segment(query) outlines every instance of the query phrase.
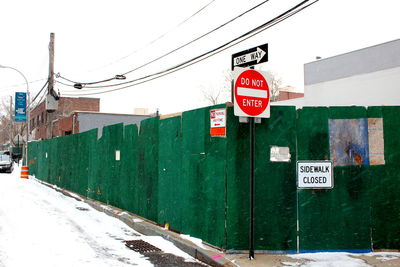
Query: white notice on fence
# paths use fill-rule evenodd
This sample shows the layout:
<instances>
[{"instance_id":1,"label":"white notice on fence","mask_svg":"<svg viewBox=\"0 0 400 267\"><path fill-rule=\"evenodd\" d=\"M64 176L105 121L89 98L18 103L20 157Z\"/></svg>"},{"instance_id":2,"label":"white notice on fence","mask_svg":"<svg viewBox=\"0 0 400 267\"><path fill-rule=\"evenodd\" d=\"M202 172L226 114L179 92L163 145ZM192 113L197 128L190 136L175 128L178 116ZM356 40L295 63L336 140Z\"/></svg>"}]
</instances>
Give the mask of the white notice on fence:
<instances>
[{"instance_id":1,"label":"white notice on fence","mask_svg":"<svg viewBox=\"0 0 400 267\"><path fill-rule=\"evenodd\" d=\"M331 161L297 161L297 176L298 188L313 189L328 189L333 188L333 165Z\"/></svg>"}]
</instances>

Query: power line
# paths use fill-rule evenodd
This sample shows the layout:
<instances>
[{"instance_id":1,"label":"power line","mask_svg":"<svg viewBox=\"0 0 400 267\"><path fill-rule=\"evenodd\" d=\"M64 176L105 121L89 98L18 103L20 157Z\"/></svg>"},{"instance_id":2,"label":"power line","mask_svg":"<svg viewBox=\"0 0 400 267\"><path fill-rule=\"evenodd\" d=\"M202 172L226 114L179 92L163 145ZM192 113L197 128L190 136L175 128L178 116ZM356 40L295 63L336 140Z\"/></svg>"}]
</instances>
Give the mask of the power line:
<instances>
[{"instance_id":1,"label":"power line","mask_svg":"<svg viewBox=\"0 0 400 267\"><path fill-rule=\"evenodd\" d=\"M30 110L34 110L42 103L42 99L43 100L45 95L47 95L47 93L45 90L44 92L39 100L36 104L35 107L30 109ZM32 106L33 102L33 100L31 103ZM39 95L38 93L37 97Z\"/></svg>"},{"instance_id":2,"label":"power line","mask_svg":"<svg viewBox=\"0 0 400 267\"><path fill-rule=\"evenodd\" d=\"M209 2L194 13L182 21L172 28L163 33L143 46L137 49L129 54L118 59L95 70L101 69L105 67L110 66L127 58L148 47L155 43L166 36L171 32L175 30L197 15L198 14L205 9L214 2L217 0L212 0Z\"/></svg>"},{"instance_id":3,"label":"power line","mask_svg":"<svg viewBox=\"0 0 400 267\"><path fill-rule=\"evenodd\" d=\"M304 4L311 0L305 0L267 22L240 36L216 48L201 55L179 64L175 66L160 72L152 74L130 81L131 82L137 82L137 83L130 85L118 88L97 92L91 93L75 94L80 96L83 95L93 95L111 92L124 89L130 87L144 83L152 80L157 79L192 65L204 60L219 53L244 41L256 35L286 19L301 11L319 1L320 0L316 0L304 6ZM139 80L149 79L144 81Z\"/></svg>"},{"instance_id":4,"label":"power line","mask_svg":"<svg viewBox=\"0 0 400 267\"><path fill-rule=\"evenodd\" d=\"M94 95L106 93L124 89L130 87L134 86L157 79L175 72L202 61L221 52L242 42L254 36L279 23L294 15L319 1L320 0L316 0L306 5L305 4L311 0L305 0L267 22L238 37L234 39L229 42L222 45L203 54L179 64L175 66L159 72L152 74L130 81L130 83L137 82L127 86L91 93L67 94L63 95L72 96L77 95L81 96L86 95Z\"/></svg>"},{"instance_id":5,"label":"power line","mask_svg":"<svg viewBox=\"0 0 400 267\"><path fill-rule=\"evenodd\" d=\"M156 58L135 68L124 73L121 75L126 75L140 69L161 59L173 53L178 51L191 44L203 38L220 29L238 19L248 13L254 10L264 4L268 2L270 0L264 0L264 1L249 9L235 17L217 27L182 45ZM100 83L105 81L109 81L113 80L113 78L102 81L89 83L75 82L60 75L59 77L70 82L75 84L78 83L84 85L95 84ZM115 84L99 86L84 86L87 88L94 88L111 87L121 85L128 84L131 82L129 81L125 82L123 82Z\"/></svg>"},{"instance_id":6,"label":"power line","mask_svg":"<svg viewBox=\"0 0 400 267\"><path fill-rule=\"evenodd\" d=\"M49 81L48 78L46 82L36 95L31 102L30 105L35 101L39 94L43 91L47 84L48 84Z\"/></svg>"},{"instance_id":7,"label":"power line","mask_svg":"<svg viewBox=\"0 0 400 267\"><path fill-rule=\"evenodd\" d=\"M175 49L174 49L167 53L149 62L142 65L123 74L124 75L128 74L139 69L157 61L181 49L191 44L216 31L241 17L246 14L250 12L264 4L268 2L270 0L266 0L261 3L251 8L237 16L221 25L208 32L181 46Z\"/></svg>"}]
</instances>

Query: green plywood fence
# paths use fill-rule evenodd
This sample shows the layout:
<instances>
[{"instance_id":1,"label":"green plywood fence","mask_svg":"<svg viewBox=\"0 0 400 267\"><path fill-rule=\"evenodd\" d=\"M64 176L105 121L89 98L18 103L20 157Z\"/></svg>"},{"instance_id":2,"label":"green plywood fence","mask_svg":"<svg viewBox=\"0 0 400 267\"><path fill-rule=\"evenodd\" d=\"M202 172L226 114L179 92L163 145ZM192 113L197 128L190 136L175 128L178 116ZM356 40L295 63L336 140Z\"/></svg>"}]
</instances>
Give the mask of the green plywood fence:
<instances>
[{"instance_id":1,"label":"green plywood fence","mask_svg":"<svg viewBox=\"0 0 400 267\"><path fill-rule=\"evenodd\" d=\"M396 137L400 128L399 107L330 107L307 107L296 111L294 107L284 107L272 106L271 117L256 125L255 178L255 246L257 250L294 252L298 251L367 251L373 249L400 249L400 139ZM140 125L125 125L120 124L104 127L101 137L97 137L97 129L82 133L29 144L29 165L31 174L44 181L88 197L126 210L161 224L168 223L171 228L202 239L217 246L232 250L248 250L249 235L249 124L238 123L231 107L227 107L227 138L211 137L209 111L214 108L224 108L225 104L185 112L180 116L165 119L153 118L142 121ZM356 119L361 118L383 118L385 165L335 166L334 171L335 187L329 190L297 190L296 185L296 160L330 160L329 119ZM271 162L271 150L273 146L290 148L291 162Z\"/></svg>"},{"instance_id":2,"label":"green plywood fence","mask_svg":"<svg viewBox=\"0 0 400 267\"><path fill-rule=\"evenodd\" d=\"M327 190L299 190L299 207L300 251L341 250L370 250L370 218L368 186L369 175L368 168L364 166L335 166L334 171L334 188ZM330 159L329 146L328 119L366 118L366 108L304 108L299 111L298 130L298 140L299 160L325 160Z\"/></svg>"}]
</instances>

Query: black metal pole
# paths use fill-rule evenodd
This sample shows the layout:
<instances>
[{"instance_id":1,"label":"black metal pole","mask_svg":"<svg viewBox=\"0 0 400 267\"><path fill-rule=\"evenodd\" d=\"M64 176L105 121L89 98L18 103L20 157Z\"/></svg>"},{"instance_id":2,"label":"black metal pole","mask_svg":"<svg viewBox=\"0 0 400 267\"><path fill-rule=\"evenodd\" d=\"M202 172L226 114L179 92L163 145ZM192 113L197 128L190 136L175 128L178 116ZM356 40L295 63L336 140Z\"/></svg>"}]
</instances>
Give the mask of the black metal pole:
<instances>
[{"instance_id":1,"label":"black metal pole","mask_svg":"<svg viewBox=\"0 0 400 267\"><path fill-rule=\"evenodd\" d=\"M250 221L249 242L249 260L254 259L254 192L255 183L254 171L254 167L255 139L255 119L252 117L249 118L250 132Z\"/></svg>"}]
</instances>

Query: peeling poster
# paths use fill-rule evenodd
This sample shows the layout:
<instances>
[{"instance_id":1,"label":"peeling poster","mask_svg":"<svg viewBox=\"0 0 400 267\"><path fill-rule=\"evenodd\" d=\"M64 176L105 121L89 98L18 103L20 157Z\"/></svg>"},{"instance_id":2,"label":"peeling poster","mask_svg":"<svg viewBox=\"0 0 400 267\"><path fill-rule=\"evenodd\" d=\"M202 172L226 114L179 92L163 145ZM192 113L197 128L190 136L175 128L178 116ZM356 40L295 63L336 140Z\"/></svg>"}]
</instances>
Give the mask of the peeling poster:
<instances>
[{"instance_id":1,"label":"peeling poster","mask_svg":"<svg viewBox=\"0 0 400 267\"><path fill-rule=\"evenodd\" d=\"M363 118L361 119L343 119L329 120L330 152L330 157L334 164L334 166L365 165L380 165L385 164L384 155L383 118Z\"/></svg>"}]
</instances>

